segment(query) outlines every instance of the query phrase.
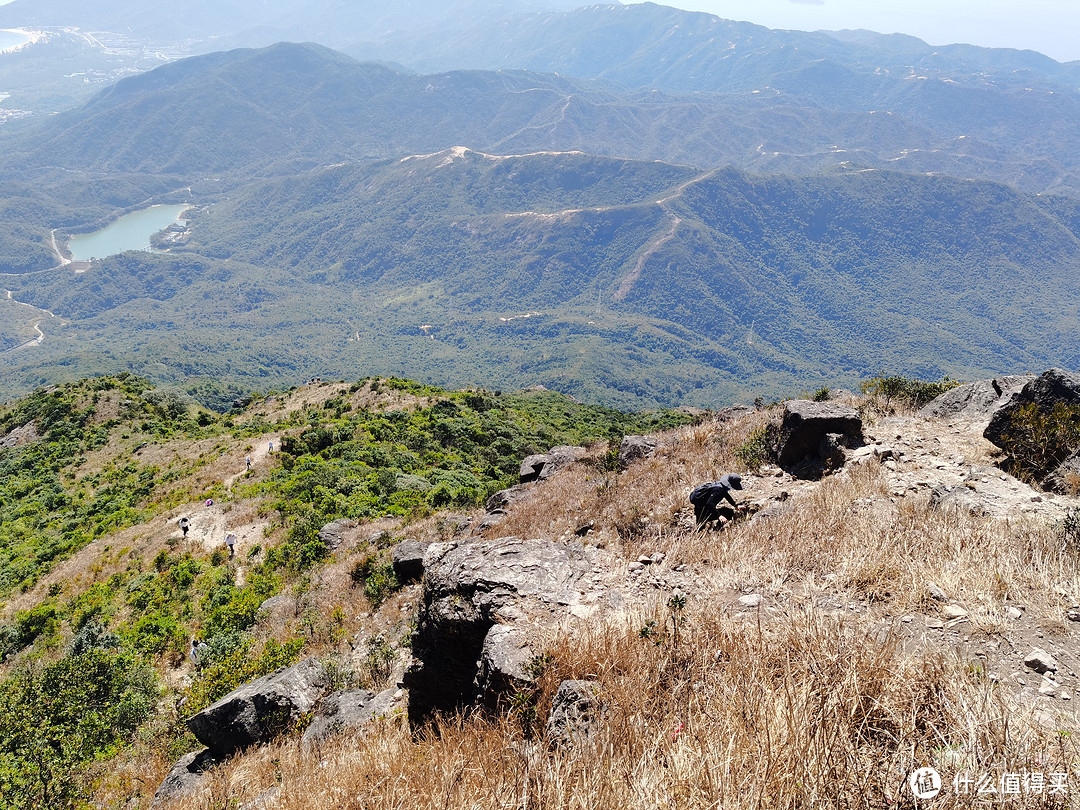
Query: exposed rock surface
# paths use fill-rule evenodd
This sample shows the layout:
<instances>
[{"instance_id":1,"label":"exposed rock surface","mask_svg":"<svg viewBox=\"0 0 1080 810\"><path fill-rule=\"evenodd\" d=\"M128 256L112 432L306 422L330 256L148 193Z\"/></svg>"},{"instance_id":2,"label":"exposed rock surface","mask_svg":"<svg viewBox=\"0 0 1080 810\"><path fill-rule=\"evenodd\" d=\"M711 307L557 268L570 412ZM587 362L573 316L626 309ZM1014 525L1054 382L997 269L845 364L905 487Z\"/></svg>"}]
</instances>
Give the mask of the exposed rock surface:
<instances>
[{"instance_id":1,"label":"exposed rock surface","mask_svg":"<svg viewBox=\"0 0 1080 810\"><path fill-rule=\"evenodd\" d=\"M40 438L39 434L34 423L29 423L11 430L6 436L0 438L0 449L5 449L20 446Z\"/></svg>"},{"instance_id":2,"label":"exposed rock surface","mask_svg":"<svg viewBox=\"0 0 1080 810\"><path fill-rule=\"evenodd\" d=\"M343 690L330 694L320 702L311 723L302 737L301 746L306 749L319 746L336 735L347 733L356 733L377 718L389 716L404 707L406 694L401 690L392 687L377 694L363 689Z\"/></svg>"},{"instance_id":3,"label":"exposed rock surface","mask_svg":"<svg viewBox=\"0 0 1080 810\"><path fill-rule=\"evenodd\" d=\"M412 723L422 723L434 709L451 711L463 706L494 701L500 688L527 677L524 669L534 652L529 645L532 633L575 617L588 616L601 607L621 604L622 594L611 582L620 564L611 553L576 543L509 537L492 540L432 544L425 559L425 591L413 642L414 662L403 679L410 692L409 716Z\"/></svg>"},{"instance_id":4,"label":"exposed rock surface","mask_svg":"<svg viewBox=\"0 0 1080 810\"><path fill-rule=\"evenodd\" d=\"M655 438L647 436L632 435L623 437L618 452L618 459L620 468L625 468L637 460L650 457L655 453L657 444Z\"/></svg>"},{"instance_id":5,"label":"exposed rock surface","mask_svg":"<svg viewBox=\"0 0 1080 810\"><path fill-rule=\"evenodd\" d=\"M1076 451L1060 463L1042 482L1042 487L1048 491L1063 494L1074 494L1080 481L1080 451Z\"/></svg>"},{"instance_id":6,"label":"exposed rock surface","mask_svg":"<svg viewBox=\"0 0 1080 810\"><path fill-rule=\"evenodd\" d=\"M308 659L290 667L281 669L241 686L186 721L189 729L216 757L226 757L249 746L266 742L287 729L303 714L311 710L327 690L323 666L314 659Z\"/></svg>"},{"instance_id":7,"label":"exposed rock surface","mask_svg":"<svg viewBox=\"0 0 1080 810\"><path fill-rule=\"evenodd\" d=\"M553 700L545 728L550 742L555 745L573 747L589 740L596 730L601 708L597 683L589 680L566 680L561 683Z\"/></svg>"},{"instance_id":8,"label":"exposed rock surface","mask_svg":"<svg viewBox=\"0 0 1080 810\"><path fill-rule=\"evenodd\" d=\"M864 444L862 421L855 409L835 403L805 400L793 400L786 403L778 446L778 462L781 468L801 477L817 477L825 468L842 466L844 459L844 449L856 449Z\"/></svg>"},{"instance_id":9,"label":"exposed rock surface","mask_svg":"<svg viewBox=\"0 0 1080 810\"><path fill-rule=\"evenodd\" d=\"M424 571L423 560L429 544L416 540L405 540L395 545L391 553L392 564L395 574L400 582L405 583L421 579Z\"/></svg>"},{"instance_id":10,"label":"exposed rock surface","mask_svg":"<svg viewBox=\"0 0 1080 810\"><path fill-rule=\"evenodd\" d=\"M1080 406L1080 374L1053 368L1027 383L993 414L984 432L984 437L1000 448L1010 452L1010 438L1024 429L1016 423L1023 408L1033 405L1044 416L1050 414L1056 405L1060 404L1071 407ZM1075 448L1060 447L1057 454L1048 453L1045 458L1037 459L1027 458L1020 460L1039 480L1052 474L1061 462L1068 457Z\"/></svg>"},{"instance_id":11,"label":"exposed rock surface","mask_svg":"<svg viewBox=\"0 0 1080 810\"><path fill-rule=\"evenodd\" d=\"M350 529L356 528L357 524L355 520L345 518L333 521L323 526L318 533L319 540L330 553L335 550L342 544L346 532Z\"/></svg>"},{"instance_id":12,"label":"exposed rock surface","mask_svg":"<svg viewBox=\"0 0 1080 810\"><path fill-rule=\"evenodd\" d=\"M559 446L551 448L546 454L530 455L523 460L519 473L519 479L522 484L537 480L544 480L552 475L560 469L577 460L585 452L584 448L576 446Z\"/></svg>"},{"instance_id":13,"label":"exposed rock surface","mask_svg":"<svg viewBox=\"0 0 1080 810\"><path fill-rule=\"evenodd\" d=\"M150 808L162 807L191 793L202 783L206 771L219 762L207 748L184 755L178 760L157 789Z\"/></svg>"},{"instance_id":14,"label":"exposed rock surface","mask_svg":"<svg viewBox=\"0 0 1080 810\"><path fill-rule=\"evenodd\" d=\"M1013 394L1018 392L1028 383L1035 379L1035 375L1009 375L963 384L942 394L921 408L919 412L920 416L942 419L958 418L975 419L985 419L1007 402Z\"/></svg>"}]
</instances>

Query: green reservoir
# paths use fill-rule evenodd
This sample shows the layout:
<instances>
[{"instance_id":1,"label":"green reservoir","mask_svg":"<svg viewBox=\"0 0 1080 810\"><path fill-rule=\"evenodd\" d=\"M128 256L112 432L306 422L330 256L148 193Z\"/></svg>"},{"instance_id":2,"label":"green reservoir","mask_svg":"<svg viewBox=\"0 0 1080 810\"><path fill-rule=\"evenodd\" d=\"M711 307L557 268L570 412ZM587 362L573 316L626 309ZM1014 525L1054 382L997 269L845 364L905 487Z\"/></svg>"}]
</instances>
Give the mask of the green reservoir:
<instances>
[{"instance_id":1,"label":"green reservoir","mask_svg":"<svg viewBox=\"0 0 1080 810\"><path fill-rule=\"evenodd\" d=\"M190 205L157 205L124 215L103 228L91 233L73 236L67 246L74 261L87 261L133 250L149 250L151 237L180 219L181 215Z\"/></svg>"}]
</instances>

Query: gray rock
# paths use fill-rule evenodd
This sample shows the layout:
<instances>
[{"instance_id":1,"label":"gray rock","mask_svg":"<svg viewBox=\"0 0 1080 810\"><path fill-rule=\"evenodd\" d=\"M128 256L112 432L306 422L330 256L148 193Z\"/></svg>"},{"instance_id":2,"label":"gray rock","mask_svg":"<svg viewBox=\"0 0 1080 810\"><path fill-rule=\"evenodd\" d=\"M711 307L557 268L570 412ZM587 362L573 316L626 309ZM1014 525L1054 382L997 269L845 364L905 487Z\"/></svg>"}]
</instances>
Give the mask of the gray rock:
<instances>
[{"instance_id":1,"label":"gray rock","mask_svg":"<svg viewBox=\"0 0 1080 810\"><path fill-rule=\"evenodd\" d=\"M208 748L185 755L178 760L158 788L152 801L151 808L159 808L193 792L203 781L206 771L220 761L212 755Z\"/></svg>"},{"instance_id":2,"label":"gray rock","mask_svg":"<svg viewBox=\"0 0 1080 810\"><path fill-rule=\"evenodd\" d=\"M422 724L434 711L451 711L477 704L489 705L498 697L487 693L508 682L502 675L518 676L530 656L525 639L505 629L490 633L497 624L514 623L540 627L567 620L586 592L604 593L603 600L615 601L621 595L613 589L601 591L598 584L606 572L614 572L619 564L610 552L578 544L508 537L470 542L433 543L425 556L424 592L412 643L414 661L405 674L404 685L410 689L409 718L414 725Z\"/></svg>"},{"instance_id":3,"label":"gray rock","mask_svg":"<svg viewBox=\"0 0 1080 810\"><path fill-rule=\"evenodd\" d=\"M557 746L575 747L591 739L597 730L601 708L598 683L588 680L568 680L561 683L553 700L545 728L550 743Z\"/></svg>"},{"instance_id":4,"label":"gray rock","mask_svg":"<svg viewBox=\"0 0 1080 810\"><path fill-rule=\"evenodd\" d=\"M509 625L496 624L488 632L483 641L476 680L477 697L493 709L502 696L516 691L533 680L529 672L529 665L534 656L525 631Z\"/></svg>"},{"instance_id":5,"label":"gray rock","mask_svg":"<svg viewBox=\"0 0 1080 810\"><path fill-rule=\"evenodd\" d=\"M950 600L945 591L932 581L927 581L926 586L927 591L930 597L935 601L946 603Z\"/></svg>"},{"instance_id":6,"label":"gray rock","mask_svg":"<svg viewBox=\"0 0 1080 810\"><path fill-rule=\"evenodd\" d=\"M846 460L846 456L844 444L844 438L841 434L833 433L827 433L821 439L818 449L818 454L825 468L831 470L838 469L843 466Z\"/></svg>"},{"instance_id":7,"label":"gray rock","mask_svg":"<svg viewBox=\"0 0 1080 810\"><path fill-rule=\"evenodd\" d=\"M1075 493L1077 486L1080 482L1080 450L1073 453L1063 461L1042 480L1042 486L1045 490L1060 494L1071 495Z\"/></svg>"},{"instance_id":8,"label":"gray rock","mask_svg":"<svg viewBox=\"0 0 1080 810\"><path fill-rule=\"evenodd\" d=\"M558 446L550 449L547 454L530 455L523 460L519 473L520 483L526 483L536 480L543 480L550 477L554 473L577 460L585 451L583 447L573 446Z\"/></svg>"},{"instance_id":9,"label":"gray rock","mask_svg":"<svg viewBox=\"0 0 1080 810\"><path fill-rule=\"evenodd\" d=\"M940 484L931 491L929 507L945 512L952 510L969 513L978 516L983 516L989 514L984 500L970 488L963 486L952 486Z\"/></svg>"},{"instance_id":10,"label":"gray rock","mask_svg":"<svg viewBox=\"0 0 1080 810\"><path fill-rule=\"evenodd\" d=\"M967 617L968 611L961 606L954 604L950 604L942 608L942 614L947 620Z\"/></svg>"},{"instance_id":11,"label":"gray rock","mask_svg":"<svg viewBox=\"0 0 1080 810\"><path fill-rule=\"evenodd\" d=\"M799 477L811 478L819 476L827 464L821 455L822 441L852 450L863 445L862 420L854 409L834 403L803 400L793 400L786 403L778 445L778 463L781 468ZM834 434L833 440L826 440L827 434Z\"/></svg>"},{"instance_id":12,"label":"gray rock","mask_svg":"<svg viewBox=\"0 0 1080 810\"><path fill-rule=\"evenodd\" d=\"M429 544L416 540L405 540L395 545L392 550L391 555L393 569L399 581L403 583L416 581L422 578L424 570L423 559Z\"/></svg>"},{"instance_id":13,"label":"gray rock","mask_svg":"<svg viewBox=\"0 0 1080 810\"><path fill-rule=\"evenodd\" d=\"M657 447L655 438L647 436L634 435L623 437L618 452L618 459L620 468L625 468L635 461L653 456Z\"/></svg>"},{"instance_id":14,"label":"gray rock","mask_svg":"<svg viewBox=\"0 0 1080 810\"><path fill-rule=\"evenodd\" d=\"M1028 383L1035 379L1034 375L1008 375L992 379L976 381L959 386L944 393L922 407L919 412L920 416L944 419L960 417L968 419L980 419L988 417L1009 400L1014 393L1018 392Z\"/></svg>"},{"instance_id":15,"label":"gray rock","mask_svg":"<svg viewBox=\"0 0 1080 810\"><path fill-rule=\"evenodd\" d=\"M489 497L485 504L485 509L490 513L501 512L514 503L527 496L528 490L520 485L517 485L512 487L498 491ZM523 461L523 470L525 465Z\"/></svg>"},{"instance_id":16,"label":"gray rock","mask_svg":"<svg viewBox=\"0 0 1080 810\"><path fill-rule=\"evenodd\" d=\"M550 449L547 455L548 459L541 470L539 476L541 480L547 479L559 470L573 463L584 454L585 448L578 446L558 446Z\"/></svg>"},{"instance_id":17,"label":"gray rock","mask_svg":"<svg viewBox=\"0 0 1080 810\"><path fill-rule=\"evenodd\" d=\"M393 687L376 694L363 689L343 690L330 694L319 703L311 723L306 730L301 740L301 747L306 750L318 747L336 735L357 733L377 718L391 716L394 712L404 708L405 699L403 691Z\"/></svg>"},{"instance_id":18,"label":"gray rock","mask_svg":"<svg viewBox=\"0 0 1080 810\"><path fill-rule=\"evenodd\" d=\"M544 466L548 461L548 456L545 454L535 454L526 457L522 462L519 473L519 479L520 483L528 483L538 479Z\"/></svg>"},{"instance_id":19,"label":"gray rock","mask_svg":"<svg viewBox=\"0 0 1080 810\"><path fill-rule=\"evenodd\" d=\"M1000 448L1009 451L1009 437L1018 429L1015 421L1022 408L1032 405L1042 414L1049 414L1058 403L1068 406L1080 406L1080 374L1053 368L1027 383L1019 392L1013 394L1008 401L993 413L983 436ZM1044 460L1024 459L1020 461L1027 466L1050 464L1044 468L1033 468L1036 477L1042 478L1051 473L1075 448L1061 447L1059 455Z\"/></svg>"},{"instance_id":20,"label":"gray rock","mask_svg":"<svg viewBox=\"0 0 1080 810\"><path fill-rule=\"evenodd\" d=\"M354 528L358 525L355 520L349 519L339 519L324 525L320 530L318 534L319 539L329 553L335 550L342 544L346 530Z\"/></svg>"},{"instance_id":21,"label":"gray rock","mask_svg":"<svg viewBox=\"0 0 1080 810\"><path fill-rule=\"evenodd\" d=\"M1058 668L1058 664L1054 658L1044 650L1037 648L1031 651L1023 660L1024 665L1039 673L1056 672Z\"/></svg>"},{"instance_id":22,"label":"gray rock","mask_svg":"<svg viewBox=\"0 0 1080 810\"><path fill-rule=\"evenodd\" d=\"M215 757L225 757L252 745L264 743L286 730L304 714L312 709L326 691L326 680L323 666L314 659L308 659L291 667L281 669L239 687L210 706L187 719L187 726Z\"/></svg>"},{"instance_id":23,"label":"gray rock","mask_svg":"<svg viewBox=\"0 0 1080 810\"><path fill-rule=\"evenodd\" d=\"M291 597L286 594L278 594L263 601L258 608L260 612L270 613L284 606L289 602Z\"/></svg>"},{"instance_id":24,"label":"gray rock","mask_svg":"<svg viewBox=\"0 0 1080 810\"><path fill-rule=\"evenodd\" d=\"M34 441L40 437L35 424L31 422L10 431L7 435L0 439L0 449L6 449L19 446Z\"/></svg>"}]
</instances>

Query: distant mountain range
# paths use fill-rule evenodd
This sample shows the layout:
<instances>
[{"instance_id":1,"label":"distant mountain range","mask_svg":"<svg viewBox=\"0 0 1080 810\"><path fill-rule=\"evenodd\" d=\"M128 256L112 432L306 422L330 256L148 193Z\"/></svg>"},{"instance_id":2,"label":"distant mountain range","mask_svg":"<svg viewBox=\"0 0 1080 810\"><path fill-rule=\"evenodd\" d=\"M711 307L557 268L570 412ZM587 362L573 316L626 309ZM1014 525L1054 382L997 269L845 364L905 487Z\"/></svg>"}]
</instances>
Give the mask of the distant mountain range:
<instances>
[{"instance_id":1,"label":"distant mountain range","mask_svg":"<svg viewBox=\"0 0 1080 810\"><path fill-rule=\"evenodd\" d=\"M0 170L8 192L0 205L0 261L12 299L54 313L40 345L11 349L35 336L25 310L0 305L2 394L11 395L51 380L122 368L200 388L208 380L240 389L287 385L310 376L408 375L447 384L544 385L614 405L701 404L783 394L807 379L845 385L886 370L937 378L1080 364L1075 279L1080 262L1076 68L1032 54L956 47L933 52L917 40L850 31L834 35L779 32L645 4L518 16L480 34L463 32L421 57L433 66L472 57L479 68L505 57L544 71L475 69L419 75L307 43L223 51L180 60L122 81L6 144ZM186 245L167 255L131 254L104 260L78 276L54 267L53 235L86 229L124 210L163 200L195 204Z\"/></svg>"}]
</instances>

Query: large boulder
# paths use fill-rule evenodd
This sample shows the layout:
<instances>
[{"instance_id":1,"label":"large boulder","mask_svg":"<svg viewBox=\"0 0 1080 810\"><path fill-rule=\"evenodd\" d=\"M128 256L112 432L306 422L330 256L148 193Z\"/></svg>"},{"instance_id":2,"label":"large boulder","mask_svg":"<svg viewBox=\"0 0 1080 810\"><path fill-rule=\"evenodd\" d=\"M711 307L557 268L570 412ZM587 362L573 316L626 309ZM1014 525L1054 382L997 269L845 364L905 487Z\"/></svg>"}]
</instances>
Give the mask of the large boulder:
<instances>
[{"instance_id":1,"label":"large boulder","mask_svg":"<svg viewBox=\"0 0 1080 810\"><path fill-rule=\"evenodd\" d=\"M1020 391L1012 395L1005 404L993 413L983 435L987 439L1010 454L1009 468L1022 471L1036 480L1041 480L1048 476L1077 449L1055 441L1052 445L1030 443L1027 447L1016 439L1029 434L1032 426L1022 423L1024 413L1032 408L1043 420L1051 416L1058 405L1071 409L1080 407L1080 374L1053 368L1027 383ZM1052 425L1047 433L1053 436Z\"/></svg>"},{"instance_id":2,"label":"large boulder","mask_svg":"<svg viewBox=\"0 0 1080 810\"><path fill-rule=\"evenodd\" d=\"M1046 476L1042 483L1043 489L1065 495L1076 495L1080 485L1080 451L1075 451Z\"/></svg>"},{"instance_id":3,"label":"large boulder","mask_svg":"<svg viewBox=\"0 0 1080 810\"><path fill-rule=\"evenodd\" d=\"M585 617L596 610L621 603L622 595L612 581L621 566L610 552L578 544L509 537L490 540L431 544L425 559L425 583L417 627L412 639L413 661L403 680L410 691L409 716L414 726L424 723L435 710L451 712L465 707L497 703L500 692L529 678L528 665L535 653L533 643L539 633L573 617Z\"/></svg>"},{"instance_id":4,"label":"large boulder","mask_svg":"<svg viewBox=\"0 0 1080 810\"><path fill-rule=\"evenodd\" d=\"M837 403L805 400L793 400L786 403L778 445L778 463L781 468L799 477L815 477L825 470L843 463L843 449L856 449L864 444L861 418L854 409Z\"/></svg>"},{"instance_id":5,"label":"large boulder","mask_svg":"<svg viewBox=\"0 0 1080 810\"><path fill-rule=\"evenodd\" d=\"M393 569L400 583L407 583L421 579L424 571L423 560L429 544L418 540L404 540L393 547L391 554Z\"/></svg>"},{"instance_id":6,"label":"large boulder","mask_svg":"<svg viewBox=\"0 0 1080 810\"><path fill-rule=\"evenodd\" d=\"M950 389L922 407L918 413L922 416L942 419L961 418L975 420L989 417L1027 384L1035 379L1035 375L1007 375L990 379L972 382Z\"/></svg>"},{"instance_id":7,"label":"large boulder","mask_svg":"<svg viewBox=\"0 0 1080 810\"><path fill-rule=\"evenodd\" d=\"M328 552L334 552L342 543L348 530L356 528L358 524L355 520L345 518L333 521L324 525L319 531L318 536L320 541Z\"/></svg>"},{"instance_id":8,"label":"large boulder","mask_svg":"<svg viewBox=\"0 0 1080 810\"><path fill-rule=\"evenodd\" d=\"M559 470L577 460L585 452L585 448L576 446L558 446L552 448L545 454L530 455L523 460L519 473L520 483L526 483L536 480L543 480L549 477Z\"/></svg>"},{"instance_id":9,"label":"large boulder","mask_svg":"<svg viewBox=\"0 0 1080 810\"><path fill-rule=\"evenodd\" d=\"M158 788L151 804L151 809L162 807L194 792L204 782L205 772L219 762L208 749L204 749L186 754L178 760Z\"/></svg>"},{"instance_id":10,"label":"large boulder","mask_svg":"<svg viewBox=\"0 0 1080 810\"><path fill-rule=\"evenodd\" d=\"M241 686L186 721L188 727L199 741L206 745L213 756L222 758L253 745L267 742L288 729L304 714L312 710L328 689L324 667L314 659L308 659L291 667L281 669Z\"/></svg>"},{"instance_id":11,"label":"large boulder","mask_svg":"<svg viewBox=\"0 0 1080 810\"><path fill-rule=\"evenodd\" d=\"M652 456L655 452L657 444L655 439L649 436L633 435L623 437L618 452L618 459L620 468L625 468L635 461Z\"/></svg>"},{"instance_id":12,"label":"large boulder","mask_svg":"<svg viewBox=\"0 0 1080 810\"><path fill-rule=\"evenodd\" d=\"M552 745L570 748L577 747L591 739L597 730L601 706L599 696L599 686L595 681L585 680L566 680L561 683L554 698L545 727L549 741Z\"/></svg>"},{"instance_id":13,"label":"large boulder","mask_svg":"<svg viewBox=\"0 0 1080 810\"><path fill-rule=\"evenodd\" d=\"M405 707L404 691L392 687L377 694L362 689L342 690L330 694L320 702L311 723L306 730L301 740L301 748L308 749L320 746L336 735L358 733L375 720L384 717L388 717Z\"/></svg>"}]
</instances>

